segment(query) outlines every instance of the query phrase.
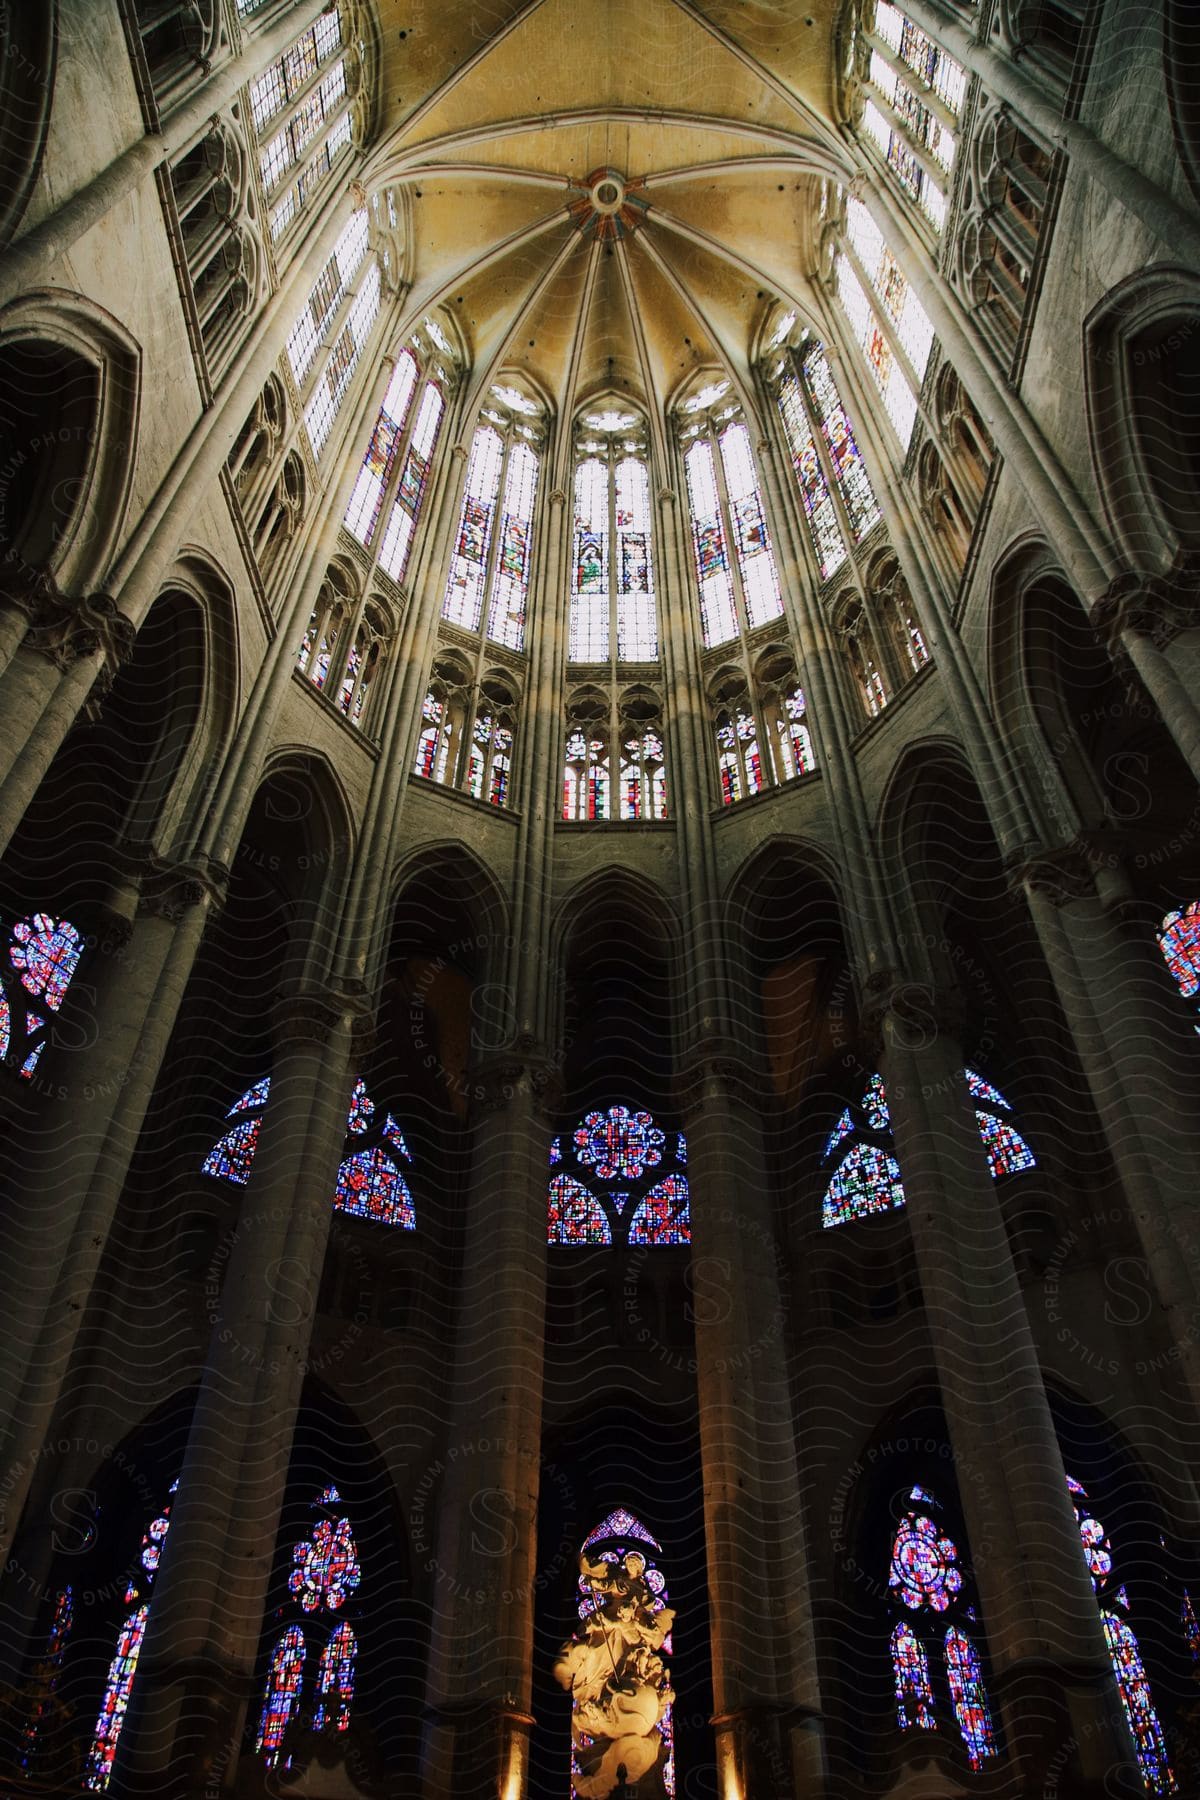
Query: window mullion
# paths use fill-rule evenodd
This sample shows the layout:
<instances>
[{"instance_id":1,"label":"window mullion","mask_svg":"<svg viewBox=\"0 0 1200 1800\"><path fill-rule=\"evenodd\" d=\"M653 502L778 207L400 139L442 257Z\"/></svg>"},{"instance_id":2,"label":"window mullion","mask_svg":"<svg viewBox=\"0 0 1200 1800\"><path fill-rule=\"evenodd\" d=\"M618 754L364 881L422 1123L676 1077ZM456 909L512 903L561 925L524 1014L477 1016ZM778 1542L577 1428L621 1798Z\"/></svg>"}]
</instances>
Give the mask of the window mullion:
<instances>
[{"instance_id":1,"label":"window mullion","mask_svg":"<svg viewBox=\"0 0 1200 1800\"><path fill-rule=\"evenodd\" d=\"M919 400L922 382L917 376L907 353L900 341L895 325L879 297L874 284L848 237L841 237L838 244L860 280L876 321L883 333L913 393Z\"/></svg>"},{"instance_id":2,"label":"window mullion","mask_svg":"<svg viewBox=\"0 0 1200 1800\"><path fill-rule=\"evenodd\" d=\"M494 598L492 591L503 528L503 507L513 442L513 433L511 425L504 432L501 461L495 491L494 510L481 591L482 598L480 628L480 636L483 641L492 641L489 628Z\"/></svg>"},{"instance_id":3,"label":"window mullion","mask_svg":"<svg viewBox=\"0 0 1200 1800\"><path fill-rule=\"evenodd\" d=\"M848 555L852 563L857 564L857 544L856 535L841 491L821 422L816 416L801 361L794 349L788 350L799 389L800 397L818 460L825 479Z\"/></svg>"},{"instance_id":4,"label":"window mullion","mask_svg":"<svg viewBox=\"0 0 1200 1800\"><path fill-rule=\"evenodd\" d=\"M608 538L607 545L610 677L614 679L619 656L618 614L619 610L618 565L616 530L616 462L610 440L607 457Z\"/></svg>"},{"instance_id":5,"label":"window mullion","mask_svg":"<svg viewBox=\"0 0 1200 1800\"><path fill-rule=\"evenodd\" d=\"M920 101L957 140L959 120L940 95L884 41L872 33L867 35L867 43L889 66L897 77L905 83ZM872 91L878 95L873 83L868 83Z\"/></svg>"},{"instance_id":6,"label":"window mullion","mask_svg":"<svg viewBox=\"0 0 1200 1800\"><path fill-rule=\"evenodd\" d=\"M883 114L890 129L898 135L920 166L928 181L946 198L951 174L917 138L891 101L868 78L864 84L865 90L876 103ZM889 179L896 179L896 172L868 134L865 140L886 169ZM913 204L919 216L924 218L919 202L901 183L902 191Z\"/></svg>"},{"instance_id":7,"label":"window mullion","mask_svg":"<svg viewBox=\"0 0 1200 1800\"><path fill-rule=\"evenodd\" d=\"M369 556L368 583L375 575L378 567L379 555L387 529L387 523L398 489L426 382L418 362L418 373L409 402L407 419L393 458L392 467L382 492ZM355 539L359 549L365 548ZM380 416L376 413L376 426Z\"/></svg>"}]
</instances>

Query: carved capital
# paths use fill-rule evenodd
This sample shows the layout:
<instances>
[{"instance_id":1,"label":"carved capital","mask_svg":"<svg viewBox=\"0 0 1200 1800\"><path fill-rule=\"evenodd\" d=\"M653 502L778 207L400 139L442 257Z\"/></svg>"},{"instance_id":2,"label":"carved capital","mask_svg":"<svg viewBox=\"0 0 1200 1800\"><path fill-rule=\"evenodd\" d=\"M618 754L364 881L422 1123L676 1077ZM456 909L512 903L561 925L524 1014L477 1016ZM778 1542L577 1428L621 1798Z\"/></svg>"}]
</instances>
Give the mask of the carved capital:
<instances>
[{"instance_id":1,"label":"carved capital","mask_svg":"<svg viewBox=\"0 0 1200 1800\"><path fill-rule=\"evenodd\" d=\"M1116 577L1091 610L1091 622L1114 658L1123 655L1123 638L1130 633L1148 638L1161 651L1181 632L1200 625L1200 574L1191 558L1183 556L1166 576L1140 574L1127 571Z\"/></svg>"},{"instance_id":2,"label":"carved capital","mask_svg":"<svg viewBox=\"0 0 1200 1800\"><path fill-rule=\"evenodd\" d=\"M681 1116L686 1120L703 1111L714 1098L760 1112L770 1092L766 1079L749 1066L736 1047L721 1039L712 1039L696 1045L684 1057L676 1082L676 1105Z\"/></svg>"},{"instance_id":3,"label":"carved capital","mask_svg":"<svg viewBox=\"0 0 1200 1800\"><path fill-rule=\"evenodd\" d=\"M132 647L136 631L131 621L119 612L115 600L101 592L76 600L64 599L50 581L39 585L37 600L28 613L31 623L24 643L65 673L78 661L99 654L104 658L99 680L108 686Z\"/></svg>"},{"instance_id":4,"label":"carved capital","mask_svg":"<svg viewBox=\"0 0 1200 1800\"><path fill-rule=\"evenodd\" d=\"M663 504L675 504L677 497L676 491L668 487L659 487L657 495L659 502Z\"/></svg>"},{"instance_id":5,"label":"carved capital","mask_svg":"<svg viewBox=\"0 0 1200 1800\"><path fill-rule=\"evenodd\" d=\"M1057 908L1074 901L1095 896L1095 883L1086 845L1081 839L1056 847L1026 848L1010 858L1007 865L1010 884L1015 891L1027 890L1047 899Z\"/></svg>"},{"instance_id":6,"label":"carved capital","mask_svg":"<svg viewBox=\"0 0 1200 1800\"><path fill-rule=\"evenodd\" d=\"M566 503L568 496L566 491L560 487L556 487L550 492L548 497L549 503L553 506L560 506Z\"/></svg>"},{"instance_id":7,"label":"carved capital","mask_svg":"<svg viewBox=\"0 0 1200 1800\"><path fill-rule=\"evenodd\" d=\"M877 970L862 985L860 1015L864 1050L874 1061L889 1044L915 1050L945 1038L961 1039L965 1023L965 1009L961 994L955 987L936 987L925 981L911 979L901 971Z\"/></svg>"},{"instance_id":8,"label":"carved capital","mask_svg":"<svg viewBox=\"0 0 1200 1800\"><path fill-rule=\"evenodd\" d=\"M488 1116L503 1112L523 1094L528 1095L539 1112L547 1112L557 1106L561 1092L561 1069L531 1037L524 1035L472 1071L472 1096L481 1114Z\"/></svg>"},{"instance_id":9,"label":"carved capital","mask_svg":"<svg viewBox=\"0 0 1200 1800\"><path fill-rule=\"evenodd\" d=\"M207 859L169 862L138 846L125 845L126 860L136 868L140 889L137 905L138 914L178 923L190 909L207 901L215 906L222 904L230 876L227 868Z\"/></svg>"},{"instance_id":10,"label":"carved capital","mask_svg":"<svg viewBox=\"0 0 1200 1800\"><path fill-rule=\"evenodd\" d=\"M352 1036L372 1017L364 988L359 984L342 987L303 987L282 995L276 1004L273 1023L277 1043L282 1047L301 1043L326 1044L335 1032L348 1028Z\"/></svg>"}]
</instances>

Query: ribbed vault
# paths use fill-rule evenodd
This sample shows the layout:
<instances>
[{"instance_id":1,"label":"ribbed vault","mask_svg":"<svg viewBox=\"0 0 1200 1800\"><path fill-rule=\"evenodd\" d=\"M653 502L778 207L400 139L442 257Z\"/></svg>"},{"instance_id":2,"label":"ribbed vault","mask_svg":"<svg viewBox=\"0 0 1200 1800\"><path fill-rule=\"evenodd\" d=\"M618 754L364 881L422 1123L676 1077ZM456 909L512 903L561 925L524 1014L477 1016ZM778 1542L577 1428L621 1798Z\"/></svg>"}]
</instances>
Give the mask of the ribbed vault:
<instances>
[{"instance_id":1,"label":"ribbed vault","mask_svg":"<svg viewBox=\"0 0 1200 1800\"><path fill-rule=\"evenodd\" d=\"M563 407L603 386L628 393L656 412L691 371L717 360L744 376L754 330L775 298L805 301L812 261L813 221L822 177L845 178L842 144L832 121L834 0L815 0L811 8L685 0L538 0L481 9L466 0L381 0L382 128L367 173L368 184L397 183L412 207L412 283L406 314L446 304L470 341L479 394L501 366L522 370Z\"/></svg>"}]
</instances>

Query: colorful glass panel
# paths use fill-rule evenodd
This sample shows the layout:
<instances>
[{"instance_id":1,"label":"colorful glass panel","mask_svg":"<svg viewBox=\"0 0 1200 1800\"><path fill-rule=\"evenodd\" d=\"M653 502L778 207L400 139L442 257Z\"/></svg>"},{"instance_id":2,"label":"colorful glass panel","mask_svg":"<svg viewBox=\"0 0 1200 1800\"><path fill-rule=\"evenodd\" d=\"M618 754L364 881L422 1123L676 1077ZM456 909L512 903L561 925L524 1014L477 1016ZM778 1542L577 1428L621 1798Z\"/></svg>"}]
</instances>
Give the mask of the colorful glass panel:
<instances>
[{"instance_id":1,"label":"colorful glass panel","mask_svg":"<svg viewBox=\"0 0 1200 1800\"><path fill-rule=\"evenodd\" d=\"M954 1626L946 1632L945 1645L946 1672L955 1716L973 1769L979 1771L986 1757L997 1755L995 1734L987 1702L979 1656L971 1640Z\"/></svg>"},{"instance_id":2,"label":"colorful glass panel","mask_svg":"<svg viewBox=\"0 0 1200 1800\"><path fill-rule=\"evenodd\" d=\"M521 650L524 644L526 595L528 588L532 522L539 470L538 458L528 443L518 442L511 450L505 481L500 546L492 582L487 636L513 650Z\"/></svg>"},{"instance_id":3,"label":"colorful glass panel","mask_svg":"<svg viewBox=\"0 0 1200 1800\"><path fill-rule=\"evenodd\" d=\"M479 426L473 440L458 530L443 605L443 617L467 630L477 631L481 622L485 574L503 462L503 440L489 425Z\"/></svg>"},{"instance_id":4,"label":"colorful glass panel","mask_svg":"<svg viewBox=\"0 0 1200 1800\"><path fill-rule=\"evenodd\" d=\"M323 1651L318 1671L317 1698L313 1722L315 1731L331 1729L341 1732L349 1728L354 1689L354 1672L357 1644L350 1623L343 1621L336 1630Z\"/></svg>"},{"instance_id":5,"label":"colorful glass panel","mask_svg":"<svg viewBox=\"0 0 1200 1800\"><path fill-rule=\"evenodd\" d=\"M704 645L710 648L735 639L739 634L733 594L733 585L721 516L712 446L705 439L691 443L683 459L690 506L694 560L699 591L701 628Z\"/></svg>"},{"instance_id":6,"label":"colorful glass panel","mask_svg":"<svg viewBox=\"0 0 1200 1800\"><path fill-rule=\"evenodd\" d=\"M733 535L742 581L749 626L752 630L782 614L782 602L775 562L761 497L748 428L742 421L733 421L720 433L719 442L733 526Z\"/></svg>"},{"instance_id":7,"label":"colorful glass panel","mask_svg":"<svg viewBox=\"0 0 1200 1800\"><path fill-rule=\"evenodd\" d=\"M957 1567L957 1550L952 1540L942 1532L929 1516L910 1514L901 1521L894 1540L888 1584L894 1595L913 1611L928 1606L937 1612L945 1611L962 1586L962 1576Z\"/></svg>"},{"instance_id":8,"label":"colorful glass panel","mask_svg":"<svg viewBox=\"0 0 1200 1800\"><path fill-rule=\"evenodd\" d=\"M323 1604L331 1611L339 1610L360 1584L361 1570L349 1520L344 1517L335 1522L327 1519L317 1520L310 1538L294 1546L293 1559L296 1565L289 1578L289 1587L306 1613L318 1612Z\"/></svg>"},{"instance_id":9,"label":"colorful glass panel","mask_svg":"<svg viewBox=\"0 0 1200 1800\"><path fill-rule=\"evenodd\" d=\"M663 1245L677 1245L691 1243L688 1185L685 1176L672 1174L657 1184L643 1200L630 1221L627 1237L628 1244Z\"/></svg>"},{"instance_id":10,"label":"colorful glass panel","mask_svg":"<svg viewBox=\"0 0 1200 1800\"><path fill-rule=\"evenodd\" d=\"M660 1552L662 1547L635 1516L625 1508L618 1508L605 1518L586 1538L581 1548L587 1550L596 1544L615 1538L632 1538L648 1544Z\"/></svg>"},{"instance_id":11,"label":"colorful glass panel","mask_svg":"<svg viewBox=\"0 0 1200 1800\"><path fill-rule=\"evenodd\" d=\"M778 400L790 456L822 578L828 579L844 564L848 554L811 428L805 412L799 382L794 372L789 368L779 389Z\"/></svg>"},{"instance_id":12,"label":"colorful glass panel","mask_svg":"<svg viewBox=\"0 0 1200 1800\"><path fill-rule=\"evenodd\" d=\"M875 1074L871 1078L864 1093L862 1105L869 1126L876 1131L888 1133L891 1129L890 1113L888 1108L885 1085L880 1075Z\"/></svg>"},{"instance_id":13,"label":"colorful glass panel","mask_svg":"<svg viewBox=\"0 0 1200 1800\"><path fill-rule=\"evenodd\" d=\"M612 1244L612 1229L599 1201L577 1180L567 1174L558 1174L550 1182L548 1210L548 1242L559 1244Z\"/></svg>"},{"instance_id":14,"label":"colorful glass panel","mask_svg":"<svg viewBox=\"0 0 1200 1800\"><path fill-rule=\"evenodd\" d=\"M905 1201L899 1166L893 1157L877 1146L860 1144L853 1147L839 1165L826 1190L823 1201L823 1227L830 1228L853 1219L903 1206Z\"/></svg>"},{"instance_id":15,"label":"colorful glass panel","mask_svg":"<svg viewBox=\"0 0 1200 1800\"><path fill-rule=\"evenodd\" d=\"M83 1785L94 1791L105 1791L110 1780L119 1738L125 1720L149 1613L149 1604L143 1604L126 1619L120 1631L115 1654L110 1664L100 1713L96 1722L94 1738L86 1760Z\"/></svg>"},{"instance_id":16,"label":"colorful glass panel","mask_svg":"<svg viewBox=\"0 0 1200 1800\"><path fill-rule=\"evenodd\" d=\"M42 1654L31 1672L29 1712L21 1734L20 1765L27 1775L31 1774L38 1749L39 1736L55 1708L55 1698L74 1615L73 1589L68 1586L59 1592Z\"/></svg>"},{"instance_id":17,"label":"colorful glass panel","mask_svg":"<svg viewBox=\"0 0 1200 1800\"><path fill-rule=\"evenodd\" d=\"M377 1146L346 1158L339 1167L333 1207L347 1214L367 1218L379 1223L415 1229L415 1212L411 1194L402 1174L385 1152Z\"/></svg>"},{"instance_id":18,"label":"colorful glass panel","mask_svg":"<svg viewBox=\"0 0 1200 1800\"><path fill-rule=\"evenodd\" d=\"M1023 1137L1007 1120L977 1110L975 1114L982 1140L987 1151L990 1173L995 1178L1036 1167L1036 1159Z\"/></svg>"},{"instance_id":19,"label":"colorful glass panel","mask_svg":"<svg viewBox=\"0 0 1200 1800\"><path fill-rule=\"evenodd\" d=\"M847 1137L854 1133L854 1122L850 1111L847 1107L842 1113L829 1137L826 1142L822 1155L822 1161L827 1160L837 1146Z\"/></svg>"},{"instance_id":20,"label":"colorful glass panel","mask_svg":"<svg viewBox=\"0 0 1200 1800\"><path fill-rule=\"evenodd\" d=\"M641 1523L625 1509L619 1508L589 1534L580 1549L585 1554L596 1545L605 1545L594 1558L591 1572L579 1575L577 1613L582 1622L598 1615L618 1630L623 1609L632 1603L643 1616L661 1614L670 1600L665 1575L639 1545L661 1552L661 1548ZM656 1764L668 1800L676 1800L676 1771L673 1723L673 1695L669 1683L669 1674L660 1657L643 1651L642 1679L657 1678L663 1689L662 1716L653 1727L664 1744ZM594 1738L576 1723L573 1730L572 1792L577 1794L590 1778L585 1763ZM672 1637L668 1631L662 1641L662 1655L672 1655Z\"/></svg>"},{"instance_id":21,"label":"colorful glass panel","mask_svg":"<svg viewBox=\"0 0 1200 1800\"><path fill-rule=\"evenodd\" d=\"M21 985L53 1011L60 1009L84 948L82 936L69 921L38 912L30 918L17 921L12 930L9 951L10 966L20 975Z\"/></svg>"},{"instance_id":22,"label":"colorful glass panel","mask_svg":"<svg viewBox=\"0 0 1200 1800\"><path fill-rule=\"evenodd\" d=\"M224 1134L202 1163L202 1173L243 1185L249 1180L261 1128L261 1120L256 1118L242 1121L230 1131Z\"/></svg>"},{"instance_id":23,"label":"colorful glass panel","mask_svg":"<svg viewBox=\"0 0 1200 1800\"><path fill-rule=\"evenodd\" d=\"M862 457L822 347L814 344L805 354L802 365L805 386L827 447L837 484L856 543L879 521L880 513Z\"/></svg>"},{"instance_id":24,"label":"colorful glass panel","mask_svg":"<svg viewBox=\"0 0 1200 1800\"><path fill-rule=\"evenodd\" d=\"M1139 1767L1148 1788L1159 1794L1174 1793L1178 1785L1169 1757L1163 1728L1154 1702L1135 1632L1126 1620L1107 1611L1102 1611L1101 1620L1123 1706L1132 1734Z\"/></svg>"},{"instance_id":25,"label":"colorful glass panel","mask_svg":"<svg viewBox=\"0 0 1200 1800\"><path fill-rule=\"evenodd\" d=\"M444 398L437 385L431 381L425 386L389 520L381 542L379 556L380 566L397 581L402 580L406 572L412 544L424 501L432 459L444 412Z\"/></svg>"},{"instance_id":26,"label":"colorful glass panel","mask_svg":"<svg viewBox=\"0 0 1200 1800\"><path fill-rule=\"evenodd\" d=\"M1183 999L1193 999L1200 990L1200 901L1192 901L1184 909L1167 913L1155 938Z\"/></svg>"},{"instance_id":27,"label":"colorful glass panel","mask_svg":"<svg viewBox=\"0 0 1200 1800\"><path fill-rule=\"evenodd\" d=\"M286 1629L275 1646L256 1740L256 1749L266 1754L268 1762L273 1764L277 1760L287 1727L298 1708L306 1650L304 1635L298 1626L292 1625Z\"/></svg>"},{"instance_id":28,"label":"colorful glass panel","mask_svg":"<svg viewBox=\"0 0 1200 1800\"><path fill-rule=\"evenodd\" d=\"M651 1114L644 1112L634 1113L624 1106L613 1106L605 1112L590 1113L574 1134L577 1157L583 1165L594 1168L599 1180L614 1180L620 1177L636 1180L646 1168L658 1165L666 1135L654 1124Z\"/></svg>"},{"instance_id":29,"label":"colorful glass panel","mask_svg":"<svg viewBox=\"0 0 1200 1800\"><path fill-rule=\"evenodd\" d=\"M891 1638L891 1653L898 1724L902 1731L911 1729L936 1730L933 1699L926 1653L910 1624L902 1620L895 1626Z\"/></svg>"}]
</instances>

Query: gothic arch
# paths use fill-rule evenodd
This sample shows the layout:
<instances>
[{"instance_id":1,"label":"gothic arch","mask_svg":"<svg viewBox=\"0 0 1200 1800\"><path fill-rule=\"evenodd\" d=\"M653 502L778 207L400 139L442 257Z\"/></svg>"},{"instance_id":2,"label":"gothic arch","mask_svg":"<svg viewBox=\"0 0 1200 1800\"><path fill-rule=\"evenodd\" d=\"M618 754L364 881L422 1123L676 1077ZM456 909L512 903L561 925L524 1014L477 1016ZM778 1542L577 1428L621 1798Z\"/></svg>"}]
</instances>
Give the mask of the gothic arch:
<instances>
[{"instance_id":1,"label":"gothic arch","mask_svg":"<svg viewBox=\"0 0 1200 1800\"><path fill-rule=\"evenodd\" d=\"M59 30L58 0L44 0L40 6L6 8L0 18L0 184L0 244L12 241L36 185L46 144L54 96Z\"/></svg>"},{"instance_id":2,"label":"gothic arch","mask_svg":"<svg viewBox=\"0 0 1200 1800\"><path fill-rule=\"evenodd\" d=\"M1166 575L1200 562L1200 334L1200 277L1182 268L1166 266L1135 274L1106 295L1084 322L1085 391L1094 471L1113 536L1134 568Z\"/></svg>"},{"instance_id":3,"label":"gothic arch","mask_svg":"<svg viewBox=\"0 0 1200 1800\"><path fill-rule=\"evenodd\" d=\"M0 310L0 383L27 405L32 398L40 443L35 445L16 419L11 440L0 452L0 476L9 467L6 509L21 510L27 521L23 528L7 527L0 542L5 561L27 581L48 570L60 591L75 593L101 585L121 535L137 452L142 352L130 334L109 313L78 295L43 289ZM54 506L63 522L60 529L47 529L46 514ZM22 481L19 499L12 488L14 466Z\"/></svg>"},{"instance_id":4,"label":"gothic arch","mask_svg":"<svg viewBox=\"0 0 1200 1800\"><path fill-rule=\"evenodd\" d=\"M511 927L510 907L498 877L476 850L453 839L434 839L407 854L394 868L389 887L393 912L410 890L426 881L435 885L459 906L470 921L475 935L472 958L482 979L498 979L503 972L507 952L505 946Z\"/></svg>"},{"instance_id":5,"label":"gothic arch","mask_svg":"<svg viewBox=\"0 0 1200 1800\"><path fill-rule=\"evenodd\" d=\"M186 547L162 583L160 599L173 592L185 597L198 617L198 640L195 651L200 661L200 692L194 727L158 812L157 837L164 847L176 839L186 840L187 822L195 817L203 802L209 778L227 750L240 708L239 618L233 587L222 569L201 548Z\"/></svg>"},{"instance_id":6,"label":"gothic arch","mask_svg":"<svg viewBox=\"0 0 1200 1800\"><path fill-rule=\"evenodd\" d=\"M340 774L325 755L302 745L278 745L261 772L255 799L262 804L268 825L279 828L280 851L271 852L279 865L271 870L294 910L290 950L305 972L320 980L328 968L341 927L342 910L357 845L357 830L352 807Z\"/></svg>"}]
</instances>

